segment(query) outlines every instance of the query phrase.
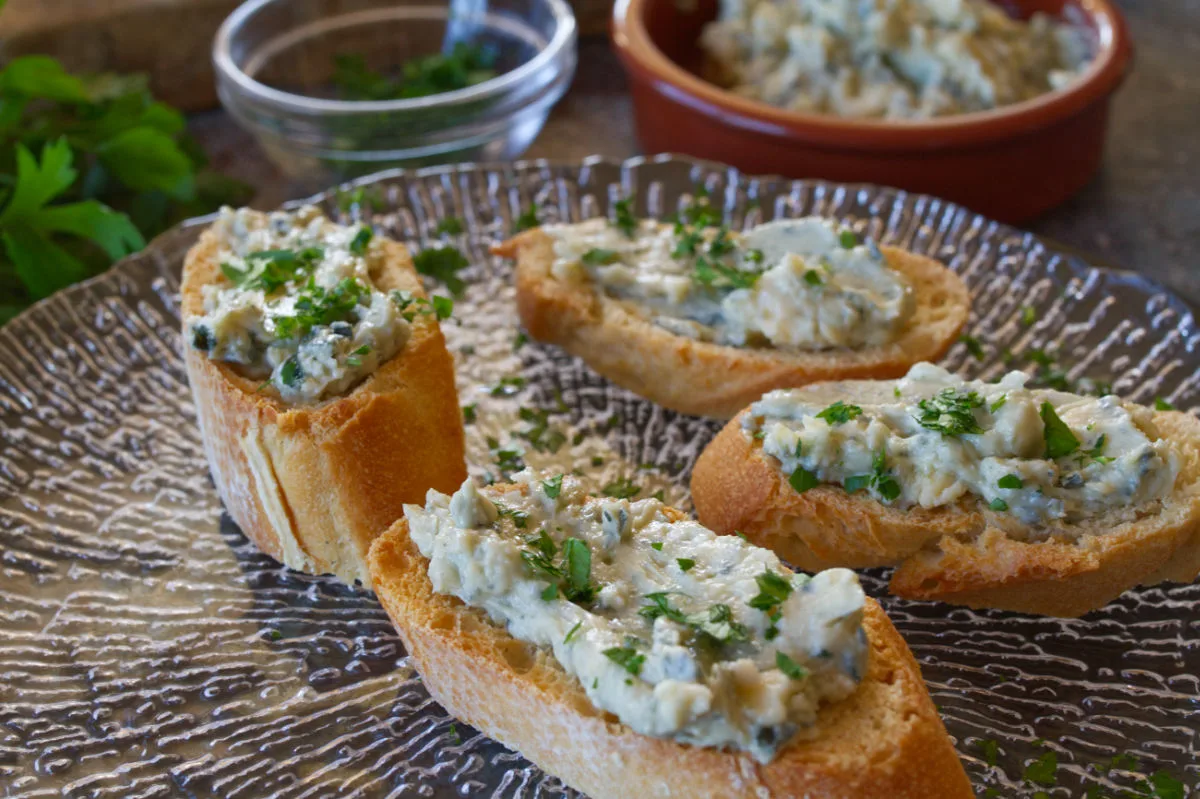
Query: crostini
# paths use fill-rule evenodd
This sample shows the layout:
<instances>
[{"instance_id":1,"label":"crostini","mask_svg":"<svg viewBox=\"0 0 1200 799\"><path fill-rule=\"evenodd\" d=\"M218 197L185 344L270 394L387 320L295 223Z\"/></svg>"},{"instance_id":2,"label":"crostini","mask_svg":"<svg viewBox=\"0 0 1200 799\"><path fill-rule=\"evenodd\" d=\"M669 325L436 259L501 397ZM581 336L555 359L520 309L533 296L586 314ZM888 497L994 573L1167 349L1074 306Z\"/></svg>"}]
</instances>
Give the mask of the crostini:
<instances>
[{"instance_id":1,"label":"crostini","mask_svg":"<svg viewBox=\"0 0 1200 799\"><path fill-rule=\"evenodd\" d=\"M373 235L369 226L337 226L311 205L289 213L226 209L187 255L181 292L185 361L204 445L216 486L232 518L263 552L297 570L371 584L365 558L371 541L402 515L404 503L419 501L430 487L452 491L465 477L462 428L451 361L437 319L448 311L449 300L427 298L404 246Z\"/></svg>"},{"instance_id":2,"label":"crostini","mask_svg":"<svg viewBox=\"0 0 1200 799\"><path fill-rule=\"evenodd\" d=\"M636 501L589 496L583 481L569 475L538 475L526 470L512 484L480 487L468 480L451 497L432 490L424 506L407 506L405 517L374 543L370 558L375 588L431 693L447 710L595 799L639 797L807 797L814 799L969 799L971 787L907 647L878 605L865 596L854 573L840 568L809 576L791 572L771 553L736 537L718 536L654 498Z\"/></svg>"},{"instance_id":3,"label":"crostini","mask_svg":"<svg viewBox=\"0 0 1200 799\"><path fill-rule=\"evenodd\" d=\"M969 294L955 273L931 259L891 247L879 247L826 219L777 219L740 234L716 225L712 211L688 215L675 225L633 218L626 204L618 203L616 221L597 218L577 224L549 225L523 233L494 248L495 254L516 259L517 303L522 323L532 338L564 347L605 377L658 404L688 414L727 419L767 391L833 379L898 377L917 361L937 359L953 344L969 317Z\"/></svg>"},{"instance_id":4,"label":"crostini","mask_svg":"<svg viewBox=\"0 0 1200 799\"><path fill-rule=\"evenodd\" d=\"M918 364L902 380L833 382L768 394L729 422L699 457L690 485L699 520L719 533L737 532L801 568L896 566L890 591L903 597L1070 617L1101 607L1131 587L1168 581L1191 582L1200 570L1200 418L1176 411L1156 411L1111 396L1095 397L1029 387L1030 376L1013 371L998 382L965 381L932 364Z\"/></svg>"}]
</instances>

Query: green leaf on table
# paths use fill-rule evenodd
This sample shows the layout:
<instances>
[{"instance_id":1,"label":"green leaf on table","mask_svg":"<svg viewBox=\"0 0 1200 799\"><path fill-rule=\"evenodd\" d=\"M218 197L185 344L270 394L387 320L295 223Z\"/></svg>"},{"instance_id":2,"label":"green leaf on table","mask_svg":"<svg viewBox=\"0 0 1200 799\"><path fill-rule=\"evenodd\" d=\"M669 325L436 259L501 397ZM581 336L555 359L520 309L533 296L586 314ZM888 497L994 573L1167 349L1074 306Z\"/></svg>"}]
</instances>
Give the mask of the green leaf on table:
<instances>
[{"instance_id":1,"label":"green leaf on table","mask_svg":"<svg viewBox=\"0 0 1200 799\"><path fill-rule=\"evenodd\" d=\"M147 126L127 129L101 144L97 149L100 158L115 177L135 191L159 190L178 200L186 200L194 196L195 185L191 161L172 138L161 131Z\"/></svg>"},{"instance_id":2,"label":"green leaf on table","mask_svg":"<svg viewBox=\"0 0 1200 799\"><path fill-rule=\"evenodd\" d=\"M83 263L51 241L46 236L24 223L6 225L0 237L7 255L24 285L34 299L40 299L87 277L89 272Z\"/></svg>"},{"instance_id":3,"label":"green leaf on table","mask_svg":"<svg viewBox=\"0 0 1200 799\"><path fill-rule=\"evenodd\" d=\"M126 215L116 212L94 199L66 205L46 207L32 217L42 230L70 234L90 240L103 249L110 259L116 260L139 250L146 245L141 234Z\"/></svg>"},{"instance_id":4,"label":"green leaf on table","mask_svg":"<svg viewBox=\"0 0 1200 799\"><path fill-rule=\"evenodd\" d=\"M56 59L41 55L31 55L12 59L0 74L0 87L6 95L17 94L32 98L38 98L70 103L82 103L89 99L83 83L79 78L68 73Z\"/></svg>"},{"instance_id":5,"label":"green leaf on table","mask_svg":"<svg viewBox=\"0 0 1200 799\"><path fill-rule=\"evenodd\" d=\"M71 186L77 174L76 170L72 167L73 153L66 139L62 138L55 142L47 142L43 148L40 163L24 145L18 144L15 149L17 166L16 185L5 208L0 214L0 227L10 222L24 219Z\"/></svg>"}]
</instances>

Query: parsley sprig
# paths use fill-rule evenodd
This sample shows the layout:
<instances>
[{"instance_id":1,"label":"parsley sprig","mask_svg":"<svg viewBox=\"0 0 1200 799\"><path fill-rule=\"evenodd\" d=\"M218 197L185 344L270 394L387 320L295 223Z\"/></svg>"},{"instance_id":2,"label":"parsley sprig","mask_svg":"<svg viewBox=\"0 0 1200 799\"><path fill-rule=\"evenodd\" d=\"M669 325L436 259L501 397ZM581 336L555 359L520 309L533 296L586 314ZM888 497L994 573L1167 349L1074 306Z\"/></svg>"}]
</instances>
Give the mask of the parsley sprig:
<instances>
[{"instance_id":1,"label":"parsley sprig","mask_svg":"<svg viewBox=\"0 0 1200 799\"><path fill-rule=\"evenodd\" d=\"M955 437L967 434L975 434L984 432L974 414L974 409L984 405L984 399L976 392L961 393L953 388L945 388L932 398L920 400L918 404L920 415L914 417L922 427L938 432L947 437Z\"/></svg>"},{"instance_id":2,"label":"parsley sprig","mask_svg":"<svg viewBox=\"0 0 1200 799\"><path fill-rule=\"evenodd\" d=\"M854 405L847 405L843 401L839 400L815 415L816 417L825 421L831 426L838 426L859 417L863 412L861 407Z\"/></svg>"},{"instance_id":3,"label":"parsley sprig","mask_svg":"<svg viewBox=\"0 0 1200 799\"><path fill-rule=\"evenodd\" d=\"M886 452L881 450L873 457L872 470L871 474L856 475L847 477L844 483L844 488L849 494L867 488L873 489L886 501L890 502L898 498L902 491L899 484L891 473L887 470Z\"/></svg>"},{"instance_id":4,"label":"parsley sprig","mask_svg":"<svg viewBox=\"0 0 1200 799\"><path fill-rule=\"evenodd\" d=\"M591 580L591 550L582 539L568 538L563 542L561 549L562 560L557 563L553 560L560 550L546 531L542 530L537 538L527 541L529 548L522 549L521 556L527 567L539 576L551 578L551 584L543 594L543 599L554 599L559 592L569 601L579 604L590 604L599 589Z\"/></svg>"},{"instance_id":5,"label":"parsley sprig","mask_svg":"<svg viewBox=\"0 0 1200 799\"><path fill-rule=\"evenodd\" d=\"M732 610L728 605L721 603L715 604L706 611L686 613L670 604L670 592L654 592L644 596L649 603L639 610L639 615L652 621L660 617L665 617L681 625L691 629L704 640L719 644L735 643L748 640L749 634L747 628L733 619Z\"/></svg>"},{"instance_id":6,"label":"parsley sprig","mask_svg":"<svg viewBox=\"0 0 1200 799\"><path fill-rule=\"evenodd\" d=\"M1080 441L1066 424L1061 419L1050 402L1043 402L1040 409L1040 414L1044 427L1043 435L1045 444L1045 457L1051 461L1069 455L1079 449Z\"/></svg>"}]
</instances>

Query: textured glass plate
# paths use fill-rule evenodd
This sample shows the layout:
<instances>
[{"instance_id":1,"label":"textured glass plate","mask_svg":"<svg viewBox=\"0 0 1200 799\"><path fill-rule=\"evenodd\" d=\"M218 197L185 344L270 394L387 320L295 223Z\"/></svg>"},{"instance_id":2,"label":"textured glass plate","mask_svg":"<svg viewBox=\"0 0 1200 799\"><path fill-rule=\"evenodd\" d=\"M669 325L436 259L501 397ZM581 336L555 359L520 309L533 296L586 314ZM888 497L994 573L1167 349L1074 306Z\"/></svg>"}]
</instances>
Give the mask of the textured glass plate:
<instances>
[{"instance_id":1,"label":"textured glass plate","mask_svg":"<svg viewBox=\"0 0 1200 799\"><path fill-rule=\"evenodd\" d=\"M328 579L296 575L256 552L223 513L207 472L180 357L177 287L181 261L199 228L172 232L105 275L44 302L0 330L0 795L11 797L522 797L574 795L524 759L447 717L429 698L374 598ZM518 341L508 266L487 255L488 242L504 236L516 214L536 200L548 220L604 213L612 199L635 192L640 213L665 215L701 183L712 190L734 226L776 216L816 213L851 221L860 232L941 259L966 278L975 300L971 331L984 346L981 360L957 344L945 364L966 374L993 377L1004 371L1003 352L1050 348L1073 380L1086 376L1111 382L1118 393L1146 403L1161 395L1183 409L1200 406L1200 356L1194 320L1182 302L1135 275L1091 268L1036 239L936 199L876 188L746 177L716 165L669 158L563 166L466 167L384 175L366 185L361 213L389 235L422 247L444 216L462 217L468 232L455 240L472 258L468 291L445 330L459 365L460 400L479 405L467 442L473 473L495 471L485 436L531 425L517 418L519 408L538 409L568 438L559 455L590 466L601 482L625 475L684 504L691 465L717 425L662 410L610 385L558 349ZM1082 620L1043 619L889 599L880 572L865 576L915 653L978 791L1000 796L1082 796L1086 785L1113 796L1161 769L1194 786L1200 726L1200 586L1153 588L1133 593ZM524 377L512 398L490 396L501 376ZM1056 789L1025 780L1047 770L1049 752L1057 759ZM322 200L333 214L353 196L344 193ZM1127 752L1139 762L1109 771L1106 764ZM549 457L530 448L526 460L535 465Z\"/></svg>"}]
</instances>

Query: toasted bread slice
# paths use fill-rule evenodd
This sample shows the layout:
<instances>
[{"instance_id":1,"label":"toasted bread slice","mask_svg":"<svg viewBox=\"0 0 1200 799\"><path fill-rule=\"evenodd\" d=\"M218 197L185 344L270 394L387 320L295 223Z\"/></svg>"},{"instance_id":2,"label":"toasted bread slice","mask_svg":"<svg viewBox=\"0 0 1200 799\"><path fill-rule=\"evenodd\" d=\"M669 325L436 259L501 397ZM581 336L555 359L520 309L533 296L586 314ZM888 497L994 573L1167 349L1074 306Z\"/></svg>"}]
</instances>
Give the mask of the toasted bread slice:
<instances>
[{"instance_id":1,"label":"toasted bread slice","mask_svg":"<svg viewBox=\"0 0 1200 799\"><path fill-rule=\"evenodd\" d=\"M186 345L184 354L204 446L216 486L232 518L262 551L293 569L315 574L331 573L347 582L359 581L370 588L366 557L371 540L403 514L403 504L422 501L429 487L452 492L465 477L463 432L451 358L434 315L415 316L410 337L400 351L344 396L312 406L294 406L258 390L260 383ZM202 287L219 279L218 237L208 230L188 254L183 272L182 313L185 320L203 313ZM378 238L384 254L372 279L381 290L399 289L424 298L424 292L407 250L399 243Z\"/></svg>"},{"instance_id":2,"label":"toasted bread slice","mask_svg":"<svg viewBox=\"0 0 1200 799\"><path fill-rule=\"evenodd\" d=\"M1044 539L1025 540L1008 534L1021 526L1011 516L991 511L977 499L939 508L894 509L863 494L849 494L838 486L823 485L797 494L774 458L763 453L760 441L749 439L741 428L742 414L732 419L698 458L691 481L692 496L700 522L719 533L739 532L800 569L816 570L838 566L854 568L897 566L890 585L893 594L914 599L938 600L979 608L995 608L1065 617L1078 616L1103 606L1131 587L1168 581L1191 582L1200 571L1200 419L1182 412L1156 412L1153 421L1163 436L1179 445L1180 471L1171 495L1142 507L1121 509L1078 525L1065 525Z\"/></svg>"},{"instance_id":3,"label":"toasted bread slice","mask_svg":"<svg viewBox=\"0 0 1200 799\"><path fill-rule=\"evenodd\" d=\"M789 743L770 764L762 765L749 756L639 735L593 705L575 677L562 670L552 654L520 641L455 597L434 593L427 572L428 563L408 536L407 521L402 519L374 543L369 557L375 588L433 697L452 714L529 758L538 766L595 799L670 798L749 799L758 797L824 799L967 799L974 795L952 744L928 694L913 656L878 604L867 598L864 625L870 643L869 670L851 697L821 709L814 738Z\"/></svg>"},{"instance_id":4,"label":"toasted bread slice","mask_svg":"<svg viewBox=\"0 0 1200 799\"><path fill-rule=\"evenodd\" d=\"M736 347L700 341L671 333L631 311L627 302L611 298L588 284L572 284L552 278L553 240L546 232L535 228L494 247L494 254L516 259L517 304L523 326L534 339L562 346L606 378L660 405L687 414L727 419L770 390L802 386L812 382L853 378L886 378L903 376L914 362L939 359L954 343L969 317L970 299L965 285L952 271L931 259L891 247L882 248L891 266L908 277L913 286L917 310L895 341L880 347L799 352Z\"/></svg>"}]
</instances>

